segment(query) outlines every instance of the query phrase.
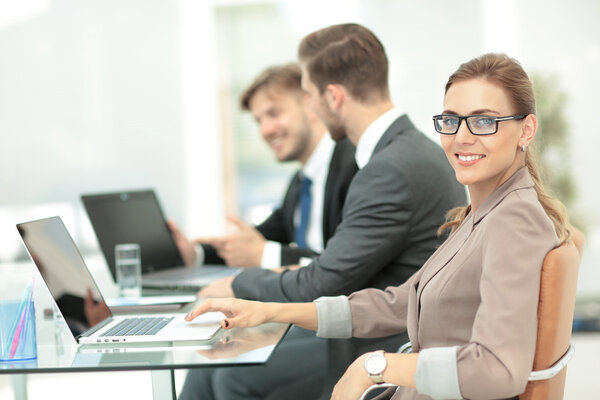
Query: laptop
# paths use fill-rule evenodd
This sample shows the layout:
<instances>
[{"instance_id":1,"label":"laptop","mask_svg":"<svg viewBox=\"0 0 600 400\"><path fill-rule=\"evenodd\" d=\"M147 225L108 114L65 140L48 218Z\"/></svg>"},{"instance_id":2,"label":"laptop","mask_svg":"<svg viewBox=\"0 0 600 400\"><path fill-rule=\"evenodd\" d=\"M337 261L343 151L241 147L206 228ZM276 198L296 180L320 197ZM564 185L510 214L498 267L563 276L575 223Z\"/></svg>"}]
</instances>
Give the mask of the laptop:
<instances>
[{"instance_id":1,"label":"laptop","mask_svg":"<svg viewBox=\"0 0 600 400\"><path fill-rule=\"evenodd\" d=\"M113 277L116 278L114 249L116 244L129 243L140 244L142 268L142 286L148 288L158 288L192 290L199 290L213 281L236 273L241 270L221 265L208 265L192 268L184 266L183 260L173 238L154 190L141 190L96 194L83 194L81 198L92 225L101 248Z\"/></svg>"},{"instance_id":2,"label":"laptop","mask_svg":"<svg viewBox=\"0 0 600 400\"><path fill-rule=\"evenodd\" d=\"M78 320L83 324L93 325L77 334L76 338L79 343L94 344L124 342L130 343L193 340L210 340L220 328L220 322L225 316L221 313L207 313L189 323L184 320L186 313L162 314L145 313L122 315L113 315L109 308L105 306L104 300L79 251L59 216L17 224L17 228L29 255L37 267L61 313L73 331L71 322ZM76 300L85 297L85 293L90 293L95 303L96 321L91 321L87 318L83 302Z\"/></svg>"}]
</instances>

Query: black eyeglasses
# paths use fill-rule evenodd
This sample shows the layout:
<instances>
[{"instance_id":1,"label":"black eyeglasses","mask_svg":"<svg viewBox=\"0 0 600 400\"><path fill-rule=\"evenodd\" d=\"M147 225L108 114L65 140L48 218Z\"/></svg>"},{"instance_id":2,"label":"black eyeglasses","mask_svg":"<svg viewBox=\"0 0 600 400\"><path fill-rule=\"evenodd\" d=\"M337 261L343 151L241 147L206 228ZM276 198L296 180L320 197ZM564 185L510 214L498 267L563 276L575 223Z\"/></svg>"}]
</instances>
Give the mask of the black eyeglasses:
<instances>
[{"instance_id":1,"label":"black eyeglasses","mask_svg":"<svg viewBox=\"0 0 600 400\"><path fill-rule=\"evenodd\" d=\"M498 123L502 121L513 120L519 120L524 119L527 115L521 114L502 117L489 116L485 115L479 115L461 116L449 114L433 115L434 126L436 131L441 134L452 135L457 133L462 120L466 120L469 131L474 135L490 135L496 133L498 129Z\"/></svg>"}]
</instances>

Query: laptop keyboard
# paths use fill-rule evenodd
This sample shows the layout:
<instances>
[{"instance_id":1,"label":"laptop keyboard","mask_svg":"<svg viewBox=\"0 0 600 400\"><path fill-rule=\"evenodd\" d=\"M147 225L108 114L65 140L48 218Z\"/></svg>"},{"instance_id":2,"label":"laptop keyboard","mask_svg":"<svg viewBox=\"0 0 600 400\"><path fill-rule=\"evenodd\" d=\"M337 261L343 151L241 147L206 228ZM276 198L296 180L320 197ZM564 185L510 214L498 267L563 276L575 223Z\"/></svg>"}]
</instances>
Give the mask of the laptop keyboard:
<instances>
[{"instance_id":1,"label":"laptop keyboard","mask_svg":"<svg viewBox=\"0 0 600 400\"><path fill-rule=\"evenodd\" d=\"M167 325L167 324L176 317L145 317L143 318L131 318L125 319L99 336L103 337L116 336L135 336L154 335Z\"/></svg>"}]
</instances>

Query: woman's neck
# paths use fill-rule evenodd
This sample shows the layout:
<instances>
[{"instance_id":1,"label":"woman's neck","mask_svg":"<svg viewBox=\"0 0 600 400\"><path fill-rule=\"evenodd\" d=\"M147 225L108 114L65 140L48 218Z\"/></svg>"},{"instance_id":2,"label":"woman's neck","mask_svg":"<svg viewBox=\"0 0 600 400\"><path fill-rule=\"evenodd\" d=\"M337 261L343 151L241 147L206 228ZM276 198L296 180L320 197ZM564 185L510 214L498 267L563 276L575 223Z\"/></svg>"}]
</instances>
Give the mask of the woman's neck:
<instances>
[{"instance_id":1,"label":"woman's neck","mask_svg":"<svg viewBox=\"0 0 600 400\"><path fill-rule=\"evenodd\" d=\"M525 166L524 162L522 163L517 163L506 170L504 174L482 181L469 185L468 184L469 195L471 202L471 209L474 213L488 197L492 195L498 188L508 180L521 168Z\"/></svg>"}]
</instances>

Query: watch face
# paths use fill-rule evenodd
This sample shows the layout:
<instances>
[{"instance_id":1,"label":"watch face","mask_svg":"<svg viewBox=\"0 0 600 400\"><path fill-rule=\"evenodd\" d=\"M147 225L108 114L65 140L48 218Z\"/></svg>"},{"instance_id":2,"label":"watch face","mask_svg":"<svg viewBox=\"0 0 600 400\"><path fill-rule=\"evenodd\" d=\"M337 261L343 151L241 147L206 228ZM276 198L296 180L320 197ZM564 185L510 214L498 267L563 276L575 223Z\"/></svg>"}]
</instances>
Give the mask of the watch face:
<instances>
[{"instance_id":1,"label":"watch face","mask_svg":"<svg viewBox=\"0 0 600 400\"><path fill-rule=\"evenodd\" d=\"M380 354L373 354L367 358L365 365L368 372L375 375L382 373L386 366L386 360L384 356Z\"/></svg>"}]
</instances>

